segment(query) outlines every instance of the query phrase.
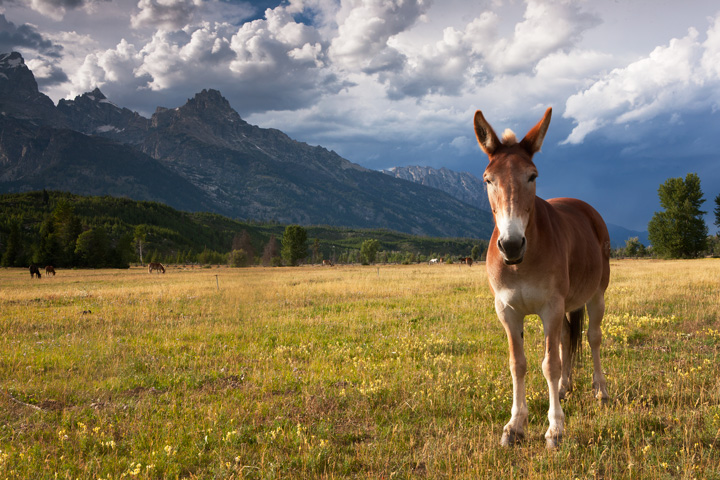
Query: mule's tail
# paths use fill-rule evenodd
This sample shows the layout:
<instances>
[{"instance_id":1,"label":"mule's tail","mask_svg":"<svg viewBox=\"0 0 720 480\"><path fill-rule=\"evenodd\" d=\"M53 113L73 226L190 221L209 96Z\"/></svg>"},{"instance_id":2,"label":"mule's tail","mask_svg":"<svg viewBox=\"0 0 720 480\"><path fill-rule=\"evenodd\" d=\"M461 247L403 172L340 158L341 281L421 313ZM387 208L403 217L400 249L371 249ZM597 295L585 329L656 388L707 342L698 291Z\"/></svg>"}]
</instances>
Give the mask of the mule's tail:
<instances>
[{"instance_id":1,"label":"mule's tail","mask_svg":"<svg viewBox=\"0 0 720 480\"><path fill-rule=\"evenodd\" d=\"M570 338L570 365L574 366L578 358L578 354L582 349L582 333L584 324L585 312L585 308L584 306L579 309L568 313L567 318L569 324Z\"/></svg>"}]
</instances>

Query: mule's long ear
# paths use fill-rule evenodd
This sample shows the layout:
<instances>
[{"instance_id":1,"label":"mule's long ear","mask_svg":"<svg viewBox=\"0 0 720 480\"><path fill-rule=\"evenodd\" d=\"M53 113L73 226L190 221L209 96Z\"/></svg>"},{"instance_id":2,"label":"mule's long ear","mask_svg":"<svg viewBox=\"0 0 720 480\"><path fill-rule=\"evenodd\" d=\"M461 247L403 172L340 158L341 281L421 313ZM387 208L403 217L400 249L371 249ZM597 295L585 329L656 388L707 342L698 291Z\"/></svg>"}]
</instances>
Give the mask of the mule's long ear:
<instances>
[{"instance_id":1,"label":"mule's long ear","mask_svg":"<svg viewBox=\"0 0 720 480\"><path fill-rule=\"evenodd\" d=\"M543 118L530 130L520 144L532 155L540 150L549 126L552 112L552 108L548 108L545 113Z\"/></svg>"},{"instance_id":2,"label":"mule's long ear","mask_svg":"<svg viewBox=\"0 0 720 480\"><path fill-rule=\"evenodd\" d=\"M490 156L494 153L500 144L500 141L491 126L485 119L481 111L477 110L474 117L474 126L477 139L480 146L485 153Z\"/></svg>"}]
</instances>

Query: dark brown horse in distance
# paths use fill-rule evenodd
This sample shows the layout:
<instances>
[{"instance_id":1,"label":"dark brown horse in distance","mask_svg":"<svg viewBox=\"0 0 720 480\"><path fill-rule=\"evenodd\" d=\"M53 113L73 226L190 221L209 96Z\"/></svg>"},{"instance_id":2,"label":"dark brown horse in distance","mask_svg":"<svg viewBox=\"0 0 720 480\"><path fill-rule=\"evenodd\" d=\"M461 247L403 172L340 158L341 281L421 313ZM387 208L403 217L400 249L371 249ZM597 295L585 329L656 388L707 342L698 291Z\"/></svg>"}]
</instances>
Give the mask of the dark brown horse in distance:
<instances>
[{"instance_id":1,"label":"dark brown horse in distance","mask_svg":"<svg viewBox=\"0 0 720 480\"><path fill-rule=\"evenodd\" d=\"M165 273L165 268L161 263L157 262L150 262L148 266L148 273L152 273L154 271L152 270L157 270L159 274L160 273Z\"/></svg>"},{"instance_id":2,"label":"dark brown horse in distance","mask_svg":"<svg viewBox=\"0 0 720 480\"><path fill-rule=\"evenodd\" d=\"M34 278L36 275L38 279L41 278L41 275L40 271L37 266L33 264L34 265L30 265L29 269L31 277L32 278Z\"/></svg>"},{"instance_id":3,"label":"dark brown horse in distance","mask_svg":"<svg viewBox=\"0 0 720 480\"><path fill-rule=\"evenodd\" d=\"M56 273L54 267L51 265L45 266L46 276L49 276L51 273L54 277Z\"/></svg>"}]
</instances>

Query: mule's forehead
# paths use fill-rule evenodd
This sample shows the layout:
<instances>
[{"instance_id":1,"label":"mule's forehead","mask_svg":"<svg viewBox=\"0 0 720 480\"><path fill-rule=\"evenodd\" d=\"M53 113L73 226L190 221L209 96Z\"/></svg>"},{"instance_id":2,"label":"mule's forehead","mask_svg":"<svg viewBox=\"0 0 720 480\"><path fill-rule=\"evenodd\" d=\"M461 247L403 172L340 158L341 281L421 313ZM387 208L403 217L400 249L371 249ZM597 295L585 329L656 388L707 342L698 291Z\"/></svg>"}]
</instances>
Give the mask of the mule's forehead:
<instances>
[{"instance_id":1,"label":"mule's forehead","mask_svg":"<svg viewBox=\"0 0 720 480\"><path fill-rule=\"evenodd\" d=\"M504 145L500 147L490 159L488 166L486 168L486 173L501 172L510 173L531 170L537 171L531 157L524 148L517 144L512 145Z\"/></svg>"}]
</instances>

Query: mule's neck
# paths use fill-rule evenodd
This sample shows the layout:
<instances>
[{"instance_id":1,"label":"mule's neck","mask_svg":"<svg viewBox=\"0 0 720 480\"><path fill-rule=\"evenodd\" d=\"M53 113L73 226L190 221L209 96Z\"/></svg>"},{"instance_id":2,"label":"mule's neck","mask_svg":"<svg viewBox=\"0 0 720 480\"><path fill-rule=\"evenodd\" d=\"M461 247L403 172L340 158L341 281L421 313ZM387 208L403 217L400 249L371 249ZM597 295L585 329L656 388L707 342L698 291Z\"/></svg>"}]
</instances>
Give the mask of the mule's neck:
<instances>
[{"instance_id":1,"label":"mule's neck","mask_svg":"<svg viewBox=\"0 0 720 480\"><path fill-rule=\"evenodd\" d=\"M541 249L539 248L541 233L540 223L546 223L548 219L547 207L548 205L546 201L535 195L534 205L529 217L525 232L526 242L527 242L526 253L526 257L531 258Z\"/></svg>"}]
</instances>

